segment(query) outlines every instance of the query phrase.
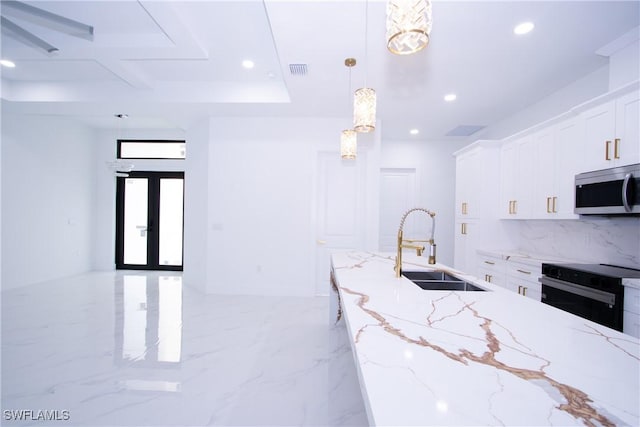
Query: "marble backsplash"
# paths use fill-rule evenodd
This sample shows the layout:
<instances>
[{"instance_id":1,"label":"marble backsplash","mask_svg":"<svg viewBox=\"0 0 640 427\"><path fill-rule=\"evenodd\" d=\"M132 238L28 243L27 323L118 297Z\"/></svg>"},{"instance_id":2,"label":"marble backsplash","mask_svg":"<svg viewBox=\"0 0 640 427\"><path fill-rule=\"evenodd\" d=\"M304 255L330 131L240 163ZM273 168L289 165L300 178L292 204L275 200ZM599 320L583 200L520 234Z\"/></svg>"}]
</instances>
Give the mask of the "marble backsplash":
<instances>
[{"instance_id":1,"label":"marble backsplash","mask_svg":"<svg viewBox=\"0 0 640 427\"><path fill-rule=\"evenodd\" d=\"M553 221L547 220L507 221L503 222L510 244L519 251L526 253L551 256L578 262L597 263L604 263L640 269L640 218L634 217L608 218L604 217L584 217L578 220L561 220Z\"/></svg>"}]
</instances>

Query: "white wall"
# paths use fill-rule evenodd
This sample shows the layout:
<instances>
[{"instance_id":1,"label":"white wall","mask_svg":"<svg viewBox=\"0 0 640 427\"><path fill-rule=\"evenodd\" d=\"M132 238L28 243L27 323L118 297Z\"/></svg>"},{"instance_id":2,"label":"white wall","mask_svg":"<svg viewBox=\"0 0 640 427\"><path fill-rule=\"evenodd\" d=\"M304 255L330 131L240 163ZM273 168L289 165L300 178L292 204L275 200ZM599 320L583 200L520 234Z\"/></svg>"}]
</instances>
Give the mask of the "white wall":
<instances>
[{"instance_id":1,"label":"white wall","mask_svg":"<svg viewBox=\"0 0 640 427\"><path fill-rule=\"evenodd\" d=\"M208 244L209 238L208 234L209 222L208 218L209 206L209 151L210 129L209 119L205 119L188 130L187 135L187 154L185 164L184 251L183 280L184 284L205 293L207 292L208 274Z\"/></svg>"},{"instance_id":2,"label":"white wall","mask_svg":"<svg viewBox=\"0 0 640 427\"><path fill-rule=\"evenodd\" d=\"M437 261L453 267L454 261L455 187L455 158L452 154L467 144L463 141L383 141L381 152L380 168L415 168L418 179L417 188L418 195L417 206L426 208L436 212L436 228L435 239L437 246Z\"/></svg>"},{"instance_id":3,"label":"white wall","mask_svg":"<svg viewBox=\"0 0 640 427\"><path fill-rule=\"evenodd\" d=\"M609 66L604 66L550 95L524 109L473 135L473 140L482 139L501 139L512 135L567 111L571 108L607 92L609 88Z\"/></svg>"},{"instance_id":4,"label":"white wall","mask_svg":"<svg viewBox=\"0 0 640 427\"><path fill-rule=\"evenodd\" d=\"M93 185L94 132L88 128L63 118L17 115L4 113L2 119L2 288L7 289L85 272L91 269L92 197Z\"/></svg>"},{"instance_id":5,"label":"white wall","mask_svg":"<svg viewBox=\"0 0 640 427\"><path fill-rule=\"evenodd\" d=\"M216 293L299 295L313 295L315 291L315 246L313 214L316 153L320 150L337 150L339 146L339 132L343 124L341 120L304 118L211 118L209 132L209 178L207 232L208 239L207 276L207 292Z\"/></svg>"},{"instance_id":6,"label":"white wall","mask_svg":"<svg viewBox=\"0 0 640 427\"><path fill-rule=\"evenodd\" d=\"M640 40L636 40L610 56L610 70L609 89L613 90L623 86L627 83L640 79Z\"/></svg>"}]
</instances>

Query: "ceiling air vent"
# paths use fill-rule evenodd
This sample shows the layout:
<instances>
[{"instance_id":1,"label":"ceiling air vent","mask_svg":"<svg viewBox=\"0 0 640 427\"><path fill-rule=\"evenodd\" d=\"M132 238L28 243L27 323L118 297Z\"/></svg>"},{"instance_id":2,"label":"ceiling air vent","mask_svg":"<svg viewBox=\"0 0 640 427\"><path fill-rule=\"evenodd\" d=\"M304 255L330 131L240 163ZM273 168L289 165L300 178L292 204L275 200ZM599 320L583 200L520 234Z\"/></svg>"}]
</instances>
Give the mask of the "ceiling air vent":
<instances>
[{"instance_id":1,"label":"ceiling air vent","mask_svg":"<svg viewBox=\"0 0 640 427\"><path fill-rule=\"evenodd\" d=\"M289 64L290 71L291 75L298 76L302 76L307 74L307 64Z\"/></svg>"},{"instance_id":2,"label":"ceiling air vent","mask_svg":"<svg viewBox=\"0 0 640 427\"><path fill-rule=\"evenodd\" d=\"M445 136L469 136L486 127L482 125L460 125L455 128L449 131Z\"/></svg>"}]
</instances>

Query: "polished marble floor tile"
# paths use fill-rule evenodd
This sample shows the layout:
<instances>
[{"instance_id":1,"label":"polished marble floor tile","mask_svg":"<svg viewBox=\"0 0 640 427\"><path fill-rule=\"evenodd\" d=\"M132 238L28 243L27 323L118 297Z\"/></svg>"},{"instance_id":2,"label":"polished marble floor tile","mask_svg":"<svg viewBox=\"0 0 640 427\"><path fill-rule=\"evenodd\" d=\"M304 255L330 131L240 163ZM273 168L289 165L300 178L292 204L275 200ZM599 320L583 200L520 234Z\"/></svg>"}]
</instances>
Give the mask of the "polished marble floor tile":
<instances>
[{"instance_id":1,"label":"polished marble floor tile","mask_svg":"<svg viewBox=\"0 0 640 427\"><path fill-rule=\"evenodd\" d=\"M226 425L233 426L294 425L343 426L366 425L367 421L345 325L328 326L328 298L313 298L203 295L182 286L181 274L130 272L102 273L98 272L2 292L2 425L11 426L179 426Z\"/></svg>"}]
</instances>

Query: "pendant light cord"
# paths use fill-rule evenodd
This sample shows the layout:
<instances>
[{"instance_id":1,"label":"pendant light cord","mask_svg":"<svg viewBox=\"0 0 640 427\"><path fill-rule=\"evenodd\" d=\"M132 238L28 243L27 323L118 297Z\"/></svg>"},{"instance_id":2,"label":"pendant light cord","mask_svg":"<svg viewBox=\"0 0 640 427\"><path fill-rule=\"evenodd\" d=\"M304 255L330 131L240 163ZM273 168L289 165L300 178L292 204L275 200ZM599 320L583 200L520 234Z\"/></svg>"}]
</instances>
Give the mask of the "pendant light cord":
<instances>
[{"instance_id":1,"label":"pendant light cord","mask_svg":"<svg viewBox=\"0 0 640 427\"><path fill-rule=\"evenodd\" d=\"M364 87L367 87L368 67L368 0L365 0L365 65L364 63L365 69L365 83Z\"/></svg>"}]
</instances>

